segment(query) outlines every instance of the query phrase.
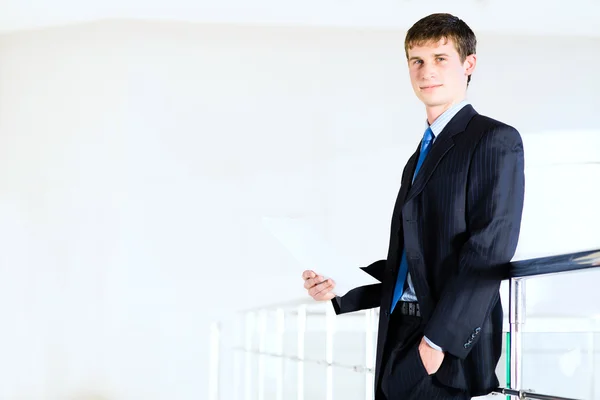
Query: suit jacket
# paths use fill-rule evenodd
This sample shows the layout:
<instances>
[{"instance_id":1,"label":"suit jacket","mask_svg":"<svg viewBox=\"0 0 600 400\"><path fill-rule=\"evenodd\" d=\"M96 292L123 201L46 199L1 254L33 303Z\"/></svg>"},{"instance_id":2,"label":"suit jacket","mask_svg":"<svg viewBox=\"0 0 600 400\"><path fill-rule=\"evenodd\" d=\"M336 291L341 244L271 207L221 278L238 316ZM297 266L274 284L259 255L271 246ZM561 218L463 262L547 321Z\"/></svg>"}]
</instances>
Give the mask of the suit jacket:
<instances>
[{"instance_id":1,"label":"suit jacket","mask_svg":"<svg viewBox=\"0 0 600 400\"><path fill-rule=\"evenodd\" d=\"M422 315L425 335L446 352L442 365L435 375L442 384L468 391L473 396L489 393L499 385L495 370L501 354L503 310L499 298L500 281L506 277L506 265L514 255L519 235L524 195L524 162L522 141L517 129L479 114L469 104L455 115L436 139L412 185L411 181L419 155L419 147L406 164L392 217L388 257L363 269L382 283L357 288L331 301L337 314L371 308L380 307L375 379L377 393L381 378L381 365L389 323L391 301L398 273L402 249L406 251L408 266Z\"/></svg>"}]
</instances>

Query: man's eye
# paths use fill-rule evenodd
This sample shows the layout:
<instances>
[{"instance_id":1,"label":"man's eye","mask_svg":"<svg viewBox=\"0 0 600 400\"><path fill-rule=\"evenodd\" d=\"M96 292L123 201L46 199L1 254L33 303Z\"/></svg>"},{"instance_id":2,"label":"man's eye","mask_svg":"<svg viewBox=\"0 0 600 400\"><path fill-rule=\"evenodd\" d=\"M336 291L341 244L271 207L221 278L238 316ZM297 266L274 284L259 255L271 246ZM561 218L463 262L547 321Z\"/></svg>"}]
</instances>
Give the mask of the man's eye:
<instances>
[{"instance_id":1,"label":"man's eye","mask_svg":"<svg viewBox=\"0 0 600 400\"><path fill-rule=\"evenodd\" d=\"M415 59L414 64L422 64L422 60L416 60Z\"/></svg>"},{"instance_id":2,"label":"man's eye","mask_svg":"<svg viewBox=\"0 0 600 400\"><path fill-rule=\"evenodd\" d=\"M443 57L438 57L437 60L441 62L441 61L445 61L446 59Z\"/></svg>"}]
</instances>

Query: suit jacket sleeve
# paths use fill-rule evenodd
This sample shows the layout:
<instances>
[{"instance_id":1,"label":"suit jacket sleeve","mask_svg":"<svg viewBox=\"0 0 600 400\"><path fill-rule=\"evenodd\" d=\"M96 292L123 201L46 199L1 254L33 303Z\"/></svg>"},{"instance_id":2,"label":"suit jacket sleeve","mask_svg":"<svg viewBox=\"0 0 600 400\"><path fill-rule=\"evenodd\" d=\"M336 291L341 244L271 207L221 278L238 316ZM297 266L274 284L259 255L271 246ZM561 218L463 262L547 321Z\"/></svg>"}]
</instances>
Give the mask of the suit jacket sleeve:
<instances>
[{"instance_id":1,"label":"suit jacket sleeve","mask_svg":"<svg viewBox=\"0 0 600 400\"><path fill-rule=\"evenodd\" d=\"M331 300L336 314L342 314L366 309L375 308L380 306L381 290L381 283L377 284L362 286L351 290L343 296L337 296ZM381 260L361 269L378 280L382 282L385 268L385 260Z\"/></svg>"},{"instance_id":2,"label":"suit jacket sleeve","mask_svg":"<svg viewBox=\"0 0 600 400\"><path fill-rule=\"evenodd\" d=\"M522 215L524 192L524 158L521 137L515 129L507 126L502 126L484 134L474 152L469 171L466 203L466 214L469 236L459 253L458 272L446 286L425 329L425 336L448 352L459 358L465 358L477 340L484 322L498 300L500 281L506 277L506 264L513 258L517 245Z\"/></svg>"}]
</instances>

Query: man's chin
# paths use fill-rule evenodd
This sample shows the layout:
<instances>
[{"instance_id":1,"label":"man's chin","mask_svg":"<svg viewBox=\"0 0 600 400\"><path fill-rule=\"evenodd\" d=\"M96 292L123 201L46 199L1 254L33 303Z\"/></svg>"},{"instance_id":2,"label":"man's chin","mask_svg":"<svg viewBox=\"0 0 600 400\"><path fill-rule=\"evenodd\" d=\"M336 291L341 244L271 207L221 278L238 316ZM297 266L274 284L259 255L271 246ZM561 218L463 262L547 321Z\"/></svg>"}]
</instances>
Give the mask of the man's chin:
<instances>
[{"instance_id":1,"label":"man's chin","mask_svg":"<svg viewBox=\"0 0 600 400\"><path fill-rule=\"evenodd\" d=\"M422 99L422 101L425 105L426 107L431 108L445 106L449 102L438 99Z\"/></svg>"}]
</instances>

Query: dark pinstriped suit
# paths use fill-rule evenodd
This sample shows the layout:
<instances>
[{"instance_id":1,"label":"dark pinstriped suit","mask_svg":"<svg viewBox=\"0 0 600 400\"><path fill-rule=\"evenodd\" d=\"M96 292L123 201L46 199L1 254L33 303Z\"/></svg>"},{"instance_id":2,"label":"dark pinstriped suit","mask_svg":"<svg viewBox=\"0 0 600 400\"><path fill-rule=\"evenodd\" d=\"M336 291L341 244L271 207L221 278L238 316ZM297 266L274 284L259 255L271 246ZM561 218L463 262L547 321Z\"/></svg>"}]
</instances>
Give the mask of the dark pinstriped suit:
<instances>
[{"instance_id":1,"label":"dark pinstriped suit","mask_svg":"<svg viewBox=\"0 0 600 400\"><path fill-rule=\"evenodd\" d=\"M411 180L419 154L419 148L405 166L401 186L392 217L388 259L376 262L363 269L383 283L354 289L343 296L332 300L337 314L380 306L380 314L375 378L377 399L434 398L433 394L422 393L416 397L405 396L423 379L431 379L443 387L461 389L468 397L486 394L500 385L494 372L501 353L503 312L499 297L500 282L505 276L504 265L510 261L516 249L520 229L524 192L524 163L521 137L514 128L479 114L469 104L455 115L435 141L412 186ZM395 351L395 337L391 335L389 311L403 246L406 252L409 269L423 318L413 347ZM434 376L428 376L421 364L416 347L423 334L446 351L444 362ZM403 320L399 325L411 324Z\"/></svg>"}]
</instances>

